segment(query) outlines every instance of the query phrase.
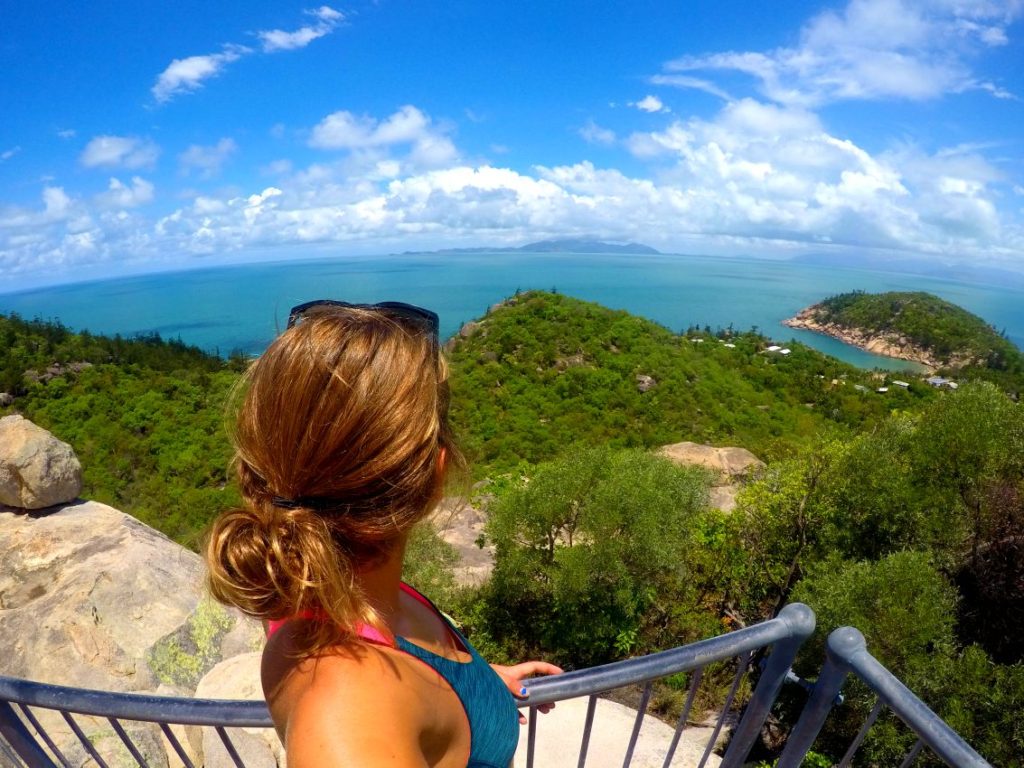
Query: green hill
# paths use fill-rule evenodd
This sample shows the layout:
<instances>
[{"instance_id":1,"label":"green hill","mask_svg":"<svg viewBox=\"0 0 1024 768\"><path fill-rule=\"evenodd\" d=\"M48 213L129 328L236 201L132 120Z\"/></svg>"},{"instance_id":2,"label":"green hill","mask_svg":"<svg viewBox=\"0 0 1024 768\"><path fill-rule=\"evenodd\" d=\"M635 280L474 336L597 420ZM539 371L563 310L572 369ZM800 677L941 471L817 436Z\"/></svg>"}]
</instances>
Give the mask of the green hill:
<instances>
[{"instance_id":1,"label":"green hill","mask_svg":"<svg viewBox=\"0 0 1024 768\"><path fill-rule=\"evenodd\" d=\"M576 442L617 446L654 446L686 440L743 446L767 458L785 453L822 429L848 429L876 419L894 408L908 408L931 393L917 384L878 397L872 375L793 342L788 355L765 352L770 341L755 333L696 331L678 335L651 321L594 304L547 292L529 292L512 297L479 321L467 325L449 346L453 373L453 418L469 458L479 472L552 458Z\"/></svg>"},{"instance_id":2,"label":"green hill","mask_svg":"<svg viewBox=\"0 0 1024 768\"><path fill-rule=\"evenodd\" d=\"M956 305L925 292L891 292L872 294L857 291L830 297L813 308L819 321L905 339L909 343L927 352L944 365L954 369L975 368L1024 374L1024 357L1015 346L981 318Z\"/></svg>"}]
</instances>

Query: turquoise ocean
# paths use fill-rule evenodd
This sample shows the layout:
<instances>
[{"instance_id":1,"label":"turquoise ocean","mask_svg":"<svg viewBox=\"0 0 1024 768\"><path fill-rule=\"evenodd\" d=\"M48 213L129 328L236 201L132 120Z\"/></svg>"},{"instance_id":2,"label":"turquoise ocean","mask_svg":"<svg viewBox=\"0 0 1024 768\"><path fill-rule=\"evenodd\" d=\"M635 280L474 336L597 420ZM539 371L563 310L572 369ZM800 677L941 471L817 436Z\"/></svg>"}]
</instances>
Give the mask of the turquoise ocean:
<instances>
[{"instance_id":1,"label":"turquoise ocean","mask_svg":"<svg viewBox=\"0 0 1024 768\"><path fill-rule=\"evenodd\" d=\"M757 330L782 342L794 338L855 365L905 370L914 366L871 355L824 336L783 327L780 321L827 296L847 291L925 290L964 307L1006 334L1019 347L1024 347L1024 292L1019 284L1009 285L750 258L723 258L671 255L632 255L477 252L334 258L219 267L70 284L15 293L0 293L0 313L15 312L26 318L57 319L74 330L126 335L155 332L224 355L234 351L257 355L284 325L290 306L313 298L332 298L355 302L401 300L431 308L439 313L444 337L518 290L547 289L644 316L678 332L692 325Z\"/></svg>"}]
</instances>

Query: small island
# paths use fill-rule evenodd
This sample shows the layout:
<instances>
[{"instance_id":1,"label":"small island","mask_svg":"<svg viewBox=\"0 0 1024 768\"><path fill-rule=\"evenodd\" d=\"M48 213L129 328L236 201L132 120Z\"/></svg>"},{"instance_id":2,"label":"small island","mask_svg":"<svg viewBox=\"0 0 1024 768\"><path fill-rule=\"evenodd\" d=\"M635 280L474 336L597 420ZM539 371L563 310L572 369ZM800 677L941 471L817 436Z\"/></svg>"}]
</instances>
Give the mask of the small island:
<instances>
[{"instance_id":1,"label":"small island","mask_svg":"<svg viewBox=\"0 0 1024 768\"><path fill-rule=\"evenodd\" d=\"M1021 351L981 318L956 305L925 292L888 292L876 294L855 291L833 296L802 310L794 317L783 321L786 326L824 334L872 353L919 363L932 371L941 370L986 369L1000 371L1020 368L1022 361Z\"/></svg>"}]
</instances>

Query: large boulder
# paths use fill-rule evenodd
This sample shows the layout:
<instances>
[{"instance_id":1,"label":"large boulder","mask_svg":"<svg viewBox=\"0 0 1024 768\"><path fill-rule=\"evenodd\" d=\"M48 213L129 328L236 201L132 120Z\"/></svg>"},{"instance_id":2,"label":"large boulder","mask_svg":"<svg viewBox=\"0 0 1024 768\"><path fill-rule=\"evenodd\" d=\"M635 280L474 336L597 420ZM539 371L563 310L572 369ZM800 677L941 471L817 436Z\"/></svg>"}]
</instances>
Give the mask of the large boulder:
<instances>
[{"instance_id":1,"label":"large boulder","mask_svg":"<svg viewBox=\"0 0 1024 768\"><path fill-rule=\"evenodd\" d=\"M65 503L76 498L81 491L82 483L81 466L71 447L18 414L0 418L0 504L23 509L39 509Z\"/></svg>"},{"instance_id":2,"label":"large boulder","mask_svg":"<svg viewBox=\"0 0 1024 768\"><path fill-rule=\"evenodd\" d=\"M550 713L538 715L535 752L538 764L547 768L573 768L577 767L588 703L585 697L560 701ZM606 699L598 699L587 754L587 768L619 768L627 751L638 711ZM661 768L674 736L674 728L648 714L644 719L630 764L632 768ZM682 733L670 765L674 768L682 768L699 765L707 744L715 730L706 724L688 724ZM522 726L515 761L516 766L525 765L528 748L528 728ZM719 766L722 759L712 752L705 763L708 767Z\"/></svg>"},{"instance_id":3,"label":"large boulder","mask_svg":"<svg viewBox=\"0 0 1024 768\"><path fill-rule=\"evenodd\" d=\"M690 442L681 442L659 448L658 453L681 465L694 465L701 466L718 474L721 485L743 479L766 465L749 450L737 447L717 447Z\"/></svg>"},{"instance_id":4,"label":"large boulder","mask_svg":"<svg viewBox=\"0 0 1024 768\"><path fill-rule=\"evenodd\" d=\"M714 474L713 484L710 490L710 506L725 512L731 512L736 506L737 493L744 481L764 467L765 463L748 450L737 447L718 447L690 442L683 442L661 447L657 452L681 466L699 466L709 470Z\"/></svg>"},{"instance_id":5,"label":"large boulder","mask_svg":"<svg viewBox=\"0 0 1024 768\"><path fill-rule=\"evenodd\" d=\"M476 586L487 580L493 570L495 553L493 545L478 546L484 534L486 519L484 510L459 497L445 497L439 505L432 518L432 522L441 538L455 549L459 557L459 563L453 569L456 582L464 586Z\"/></svg>"},{"instance_id":6,"label":"large boulder","mask_svg":"<svg viewBox=\"0 0 1024 768\"><path fill-rule=\"evenodd\" d=\"M260 624L211 601L204 591L201 557L120 511L95 502L80 502L47 514L19 513L0 507L0 648L4 649L3 674L56 684L113 691L156 692L172 695L192 695L201 677L223 659L261 647L263 635ZM123 748L105 720L79 718L91 743L108 745L115 765ZM140 723L134 727L152 765L168 765L158 729ZM58 714L44 713L43 722L70 759L81 752Z\"/></svg>"},{"instance_id":7,"label":"large boulder","mask_svg":"<svg viewBox=\"0 0 1024 768\"><path fill-rule=\"evenodd\" d=\"M208 672L200 682L195 692L197 699L264 700L260 676L261 652L251 652L224 660ZM274 768L285 765L284 749L275 731L268 728L242 728L229 731L232 742L248 768ZM234 763L216 732L209 728L189 728L189 744L202 750L196 763L201 763L206 768L234 768Z\"/></svg>"}]
</instances>

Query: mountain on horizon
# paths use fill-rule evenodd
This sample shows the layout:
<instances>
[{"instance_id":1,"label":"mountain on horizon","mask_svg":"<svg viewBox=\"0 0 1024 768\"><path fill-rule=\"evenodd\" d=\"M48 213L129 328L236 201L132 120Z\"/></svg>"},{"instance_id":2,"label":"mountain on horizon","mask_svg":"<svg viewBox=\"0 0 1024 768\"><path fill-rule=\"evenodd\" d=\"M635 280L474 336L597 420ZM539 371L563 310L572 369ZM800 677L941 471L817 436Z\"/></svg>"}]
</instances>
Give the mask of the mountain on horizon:
<instances>
[{"instance_id":1,"label":"mountain on horizon","mask_svg":"<svg viewBox=\"0 0 1024 768\"><path fill-rule=\"evenodd\" d=\"M620 253L643 254L659 254L659 251L649 246L637 243L611 243L595 239L568 238L566 239L549 239L530 243L511 250L526 252L553 252L576 253Z\"/></svg>"},{"instance_id":2,"label":"mountain on horizon","mask_svg":"<svg viewBox=\"0 0 1024 768\"><path fill-rule=\"evenodd\" d=\"M638 254L653 255L662 253L647 245L636 243L612 243L590 238L563 238L542 240L515 247L483 247L440 249L431 253L511 253L515 252L534 253L617 254ZM408 250L406 254L417 253Z\"/></svg>"}]
</instances>

